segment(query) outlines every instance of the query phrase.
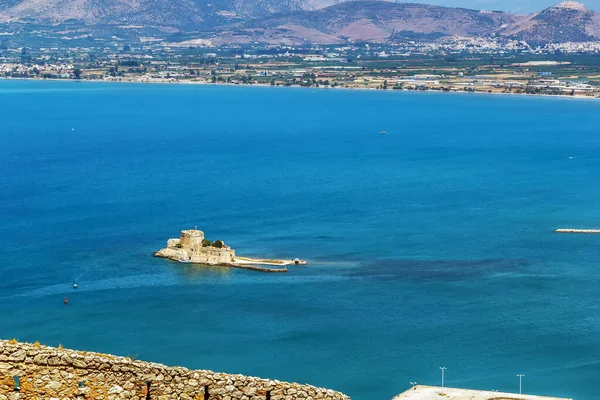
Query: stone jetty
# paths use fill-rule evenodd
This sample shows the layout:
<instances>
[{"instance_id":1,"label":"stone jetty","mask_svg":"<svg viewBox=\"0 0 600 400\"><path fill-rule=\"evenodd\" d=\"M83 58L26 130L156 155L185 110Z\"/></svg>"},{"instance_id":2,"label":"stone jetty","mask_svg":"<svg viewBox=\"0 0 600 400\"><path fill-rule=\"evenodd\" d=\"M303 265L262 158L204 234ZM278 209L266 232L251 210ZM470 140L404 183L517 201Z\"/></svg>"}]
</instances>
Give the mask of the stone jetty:
<instances>
[{"instance_id":1,"label":"stone jetty","mask_svg":"<svg viewBox=\"0 0 600 400\"><path fill-rule=\"evenodd\" d=\"M555 232L560 233L574 233L593 234L600 234L600 229L582 229L564 228L560 228L555 230Z\"/></svg>"}]
</instances>

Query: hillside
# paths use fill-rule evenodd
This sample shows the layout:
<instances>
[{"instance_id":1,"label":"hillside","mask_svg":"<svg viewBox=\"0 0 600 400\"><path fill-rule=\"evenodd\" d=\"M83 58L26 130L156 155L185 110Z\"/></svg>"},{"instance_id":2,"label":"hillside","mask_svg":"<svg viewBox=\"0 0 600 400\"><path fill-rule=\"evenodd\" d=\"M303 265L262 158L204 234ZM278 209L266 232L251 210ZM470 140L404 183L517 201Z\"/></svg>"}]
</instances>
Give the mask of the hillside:
<instances>
[{"instance_id":1,"label":"hillside","mask_svg":"<svg viewBox=\"0 0 600 400\"><path fill-rule=\"evenodd\" d=\"M209 2L200 0L1 0L0 5L0 12L7 16L18 19L29 19L43 23L58 23L73 19L92 25L107 24L146 24L155 26L162 25L189 28L201 26L211 26L226 21L265 16L273 13L303 10L316 10L335 4L344 0L214 0Z\"/></svg>"},{"instance_id":2,"label":"hillside","mask_svg":"<svg viewBox=\"0 0 600 400\"><path fill-rule=\"evenodd\" d=\"M223 42L234 41L242 42L247 41L295 43L306 41L317 43L339 43L350 40L385 42L393 35L400 32L442 36L489 36L509 24L516 24L522 17L500 12L488 13L460 8L452 8L420 4L371 1L359 1L343 3L317 11L304 11L275 15L253 20L222 30L214 40Z\"/></svg>"},{"instance_id":3,"label":"hillside","mask_svg":"<svg viewBox=\"0 0 600 400\"><path fill-rule=\"evenodd\" d=\"M573 42L592 41L600 39L600 15L595 12L588 9L582 4L576 2L568 1L546 9L538 13L530 15L524 20L510 26L501 32L504 35L513 37L533 43L560 42Z\"/></svg>"},{"instance_id":4,"label":"hillside","mask_svg":"<svg viewBox=\"0 0 600 400\"><path fill-rule=\"evenodd\" d=\"M0 1L0 12L5 10L15 5L19 4L20 0L2 0L4 1Z\"/></svg>"},{"instance_id":5,"label":"hillside","mask_svg":"<svg viewBox=\"0 0 600 400\"><path fill-rule=\"evenodd\" d=\"M342 43L348 40L380 42L385 42L399 35L417 37L426 35L430 37L457 36L477 37L498 36L528 41L533 44L553 42L558 43L592 41L600 39L600 15L579 3L573 2L565 2L528 16L516 15L500 12L484 12L475 10L419 4L382 2L374 1L359 1L338 4L318 11L301 11L284 14L277 14L226 27L212 38L216 43L255 41L269 43L299 44L304 42L321 43Z\"/></svg>"},{"instance_id":6,"label":"hillside","mask_svg":"<svg viewBox=\"0 0 600 400\"><path fill-rule=\"evenodd\" d=\"M23 0L18 4L8 9L3 12L11 17L31 19L41 23L58 23L73 19L92 25L103 24L141 24L152 23L156 25L176 25L199 24L204 20L202 11L193 0L113 0L109 2L105 0Z\"/></svg>"},{"instance_id":7,"label":"hillside","mask_svg":"<svg viewBox=\"0 0 600 400\"><path fill-rule=\"evenodd\" d=\"M0 11L0 21L6 17L45 24L53 24L74 20L90 25L122 25L129 24L173 28L189 32L199 32L196 36L211 39L215 44L256 42L275 44L299 44L309 42L317 44L343 43L349 41L387 42L400 36L436 38L447 36L483 37L500 36L522 40L533 43L562 42L575 42L600 40L600 15L577 2L565 2L527 16L421 4L379 1L303 0L215 0L209 3L198 0L5 0Z\"/></svg>"}]
</instances>

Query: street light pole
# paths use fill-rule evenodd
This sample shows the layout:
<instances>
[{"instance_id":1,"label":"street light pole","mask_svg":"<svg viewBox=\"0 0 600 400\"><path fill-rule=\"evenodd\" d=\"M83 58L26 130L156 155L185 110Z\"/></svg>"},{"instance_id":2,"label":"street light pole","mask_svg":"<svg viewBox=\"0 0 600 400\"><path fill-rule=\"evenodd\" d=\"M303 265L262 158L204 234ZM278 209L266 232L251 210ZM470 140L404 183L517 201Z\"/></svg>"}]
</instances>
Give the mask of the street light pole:
<instances>
[{"instance_id":1,"label":"street light pole","mask_svg":"<svg viewBox=\"0 0 600 400\"><path fill-rule=\"evenodd\" d=\"M519 394L522 394L522 377L526 375L522 374L519 374L517 375L519 378Z\"/></svg>"},{"instance_id":2,"label":"street light pole","mask_svg":"<svg viewBox=\"0 0 600 400\"><path fill-rule=\"evenodd\" d=\"M444 367L439 367L441 371L441 387L444 387L444 382L445 370L448 368Z\"/></svg>"}]
</instances>

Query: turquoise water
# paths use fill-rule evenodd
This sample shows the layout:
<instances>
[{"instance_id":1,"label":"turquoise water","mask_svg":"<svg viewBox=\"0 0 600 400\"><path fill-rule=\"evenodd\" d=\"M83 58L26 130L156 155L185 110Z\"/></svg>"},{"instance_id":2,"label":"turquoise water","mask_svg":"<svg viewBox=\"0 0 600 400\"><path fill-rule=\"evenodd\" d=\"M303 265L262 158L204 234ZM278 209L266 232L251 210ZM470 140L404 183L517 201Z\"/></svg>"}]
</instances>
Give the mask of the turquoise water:
<instances>
[{"instance_id":1,"label":"turquoise water","mask_svg":"<svg viewBox=\"0 0 600 400\"><path fill-rule=\"evenodd\" d=\"M600 235L554 235L555 227L600 228L600 102L536 97L231 87L0 81L0 242L3 246L0 276L0 337L134 356L163 363L304 382L340 390L358 400L387 399L409 387L409 382L440 384L440 365L445 367L448 386L518 391L517 373L524 373L523 392L573 397L579 400L597 399L600 370ZM274 275L238 270L188 266L150 257L181 229L197 226L212 239L223 239L243 255L307 258L311 264Z\"/></svg>"}]
</instances>

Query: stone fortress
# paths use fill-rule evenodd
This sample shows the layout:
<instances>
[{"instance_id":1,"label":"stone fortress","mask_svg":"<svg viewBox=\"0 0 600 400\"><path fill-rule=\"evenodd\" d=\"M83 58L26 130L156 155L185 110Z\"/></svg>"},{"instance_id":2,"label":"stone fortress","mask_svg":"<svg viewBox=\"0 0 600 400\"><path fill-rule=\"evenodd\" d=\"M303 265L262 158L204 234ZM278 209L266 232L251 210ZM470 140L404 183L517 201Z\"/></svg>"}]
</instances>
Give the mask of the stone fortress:
<instances>
[{"instance_id":1,"label":"stone fortress","mask_svg":"<svg viewBox=\"0 0 600 400\"><path fill-rule=\"evenodd\" d=\"M159 251L164 253L163 257L174 259L178 261L210 265L223 265L235 263L235 251L219 240L212 243L206 239L204 234L201 230L193 229L181 231L180 238L175 238L167 240L167 247Z\"/></svg>"},{"instance_id":2,"label":"stone fortress","mask_svg":"<svg viewBox=\"0 0 600 400\"><path fill-rule=\"evenodd\" d=\"M286 272L287 268L266 268L258 267L258 265L262 265L282 267L292 264L306 264L306 261L297 259L291 260L260 259L237 256L233 249L220 240L213 242L206 239L203 231L196 229L190 229L188 230L182 230L179 238L172 238L167 241L167 247L160 250L154 253L154 257L161 257L184 263L226 266L236 267L257 270L267 272Z\"/></svg>"}]
</instances>

